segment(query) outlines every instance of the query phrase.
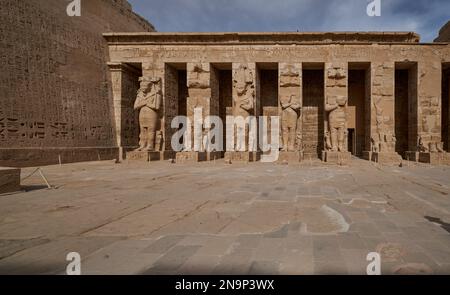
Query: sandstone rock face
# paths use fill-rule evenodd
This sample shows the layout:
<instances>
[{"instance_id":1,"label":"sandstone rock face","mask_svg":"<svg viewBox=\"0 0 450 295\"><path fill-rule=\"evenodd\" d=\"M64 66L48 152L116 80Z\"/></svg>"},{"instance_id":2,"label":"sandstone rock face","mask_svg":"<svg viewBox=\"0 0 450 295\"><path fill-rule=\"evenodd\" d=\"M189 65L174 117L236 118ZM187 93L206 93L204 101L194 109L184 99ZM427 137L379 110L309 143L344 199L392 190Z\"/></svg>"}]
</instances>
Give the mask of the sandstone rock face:
<instances>
[{"instance_id":1,"label":"sandstone rock face","mask_svg":"<svg viewBox=\"0 0 450 295\"><path fill-rule=\"evenodd\" d=\"M449 21L442 27L439 33L439 36L433 41L438 42L450 42L450 21Z\"/></svg>"},{"instance_id":2,"label":"sandstone rock face","mask_svg":"<svg viewBox=\"0 0 450 295\"><path fill-rule=\"evenodd\" d=\"M107 65L109 58L106 43L101 34L110 31L155 31L151 24L132 12L130 4L124 0L111 1L107 0L97 0L81 1L81 17L69 17L65 11L69 1L53 0L29 0L25 1L3 0L0 6L1 33L0 38L0 63L2 69L0 73L0 165L9 166L29 166L86 160L111 159L117 156L110 84L110 75ZM129 95L136 96L135 88L137 84L136 80L124 79L122 83L127 84ZM133 146L137 144L138 131L133 130L130 135ZM133 111L128 121L132 122L137 119Z\"/></svg>"}]
</instances>

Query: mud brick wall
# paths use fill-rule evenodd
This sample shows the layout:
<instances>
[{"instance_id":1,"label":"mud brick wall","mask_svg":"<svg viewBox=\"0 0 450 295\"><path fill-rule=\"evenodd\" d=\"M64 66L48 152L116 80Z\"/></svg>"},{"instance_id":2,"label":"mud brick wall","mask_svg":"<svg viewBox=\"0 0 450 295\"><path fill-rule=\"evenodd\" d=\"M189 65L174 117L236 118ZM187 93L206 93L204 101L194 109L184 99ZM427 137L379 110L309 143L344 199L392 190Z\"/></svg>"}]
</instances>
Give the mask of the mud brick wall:
<instances>
[{"instance_id":1,"label":"mud brick wall","mask_svg":"<svg viewBox=\"0 0 450 295\"><path fill-rule=\"evenodd\" d=\"M81 1L81 17L69 17L66 13L66 8L70 1L64 0L2 0L0 7L0 154L0 166L28 166L53 164L61 159L67 162L113 158L115 154L115 141L110 81L107 65L109 58L106 43L102 36L103 32L118 31L154 31L153 26L131 11L131 7L127 1L95 0Z\"/></svg>"}]
</instances>

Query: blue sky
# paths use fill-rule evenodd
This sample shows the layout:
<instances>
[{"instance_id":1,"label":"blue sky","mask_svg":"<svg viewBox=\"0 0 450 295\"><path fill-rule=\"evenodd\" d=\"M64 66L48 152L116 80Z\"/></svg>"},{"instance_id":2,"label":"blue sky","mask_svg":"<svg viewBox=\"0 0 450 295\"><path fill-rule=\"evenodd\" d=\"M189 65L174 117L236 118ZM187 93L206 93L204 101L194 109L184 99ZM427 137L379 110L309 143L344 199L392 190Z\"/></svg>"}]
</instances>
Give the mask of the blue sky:
<instances>
[{"instance_id":1,"label":"blue sky","mask_svg":"<svg viewBox=\"0 0 450 295\"><path fill-rule=\"evenodd\" d=\"M420 34L423 42L432 41L438 34L439 29L450 19L450 0L381 0L381 17L369 17L366 13L366 6L373 0L129 0L136 12L147 19L161 32L200 32L261 31L390 31L414 31Z\"/></svg>"}]
</instances>

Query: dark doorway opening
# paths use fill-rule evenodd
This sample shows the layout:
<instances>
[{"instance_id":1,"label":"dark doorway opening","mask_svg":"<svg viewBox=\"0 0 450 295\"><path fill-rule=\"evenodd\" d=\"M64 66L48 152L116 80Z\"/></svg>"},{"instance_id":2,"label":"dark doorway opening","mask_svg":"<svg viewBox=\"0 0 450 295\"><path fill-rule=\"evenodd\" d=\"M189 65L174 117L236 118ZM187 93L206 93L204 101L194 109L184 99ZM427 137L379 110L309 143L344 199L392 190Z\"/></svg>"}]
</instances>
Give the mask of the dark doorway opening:
<instances>
[{"instance_id":1,"label":"dark doorway opening","mask_svg":"<svg viewBox=\"0 0 450 295\"><path fill-rule=\"evenodd\" d=\"M355 133L355 129L350 128L349 130L348 128L348 151L349 151L353 154L351 155L356 155L356 147L355 143L356 143Z\"/></svg>"},{"instance_id":2,"label":"dark doorway opening","mask_svg":"<svg viewBox=\"0 0 450 295\"><path fill-rule=\"evenodd\" d=\"M449 108L450 102L450 63L444 63L442 66L442 117L441 115L442 121L442 140L444 143L444 150L448 152L450 151L450 132L449 134L450 122L449 118L450 114L450 106Z\"/></svg>"},{"instance_id":3,"label":"dark doorway opening","mask_svg":"<svg viewBox=\"0 0 450 295\"><path fill-rule=\"evenodd\" d=\"M370 63L349 63L348 90L348 126L349 130L348 139L348 149L354 156L363 157L363 152L368 150L370 146L370 139L368 135L370 132L370 115L371 106L370 99Z\"/></svg>"},{"instance_id":4,"label":"dark doorway opening","mask_svg":"<svg viewBox=\"0 0 450 295\"><path fill-rule=\"evenodd\" d=\"M233 116L233 100L232 96L233 91L232 72L232 66L231 62L226 64L214 64L214 67L218 70L219 90L219 116L222 120L224 129L223 132L223 148L226 149L226 116Z\"/></svg>"},{"instance_id":5,"label":"dark doorway opening","mask_svg":"<svg viewBox=\"0 0 450 295\"><path fill-rule=\"evenodd\" d=\"M417 63L396 63L395 70L395 130L396 142L395 151L405 159L407 159L407 151L416 151L417 147L417 133L418 135L417 124L418 117L417 108L417 83L418 79L417 74Z\"/></svg>"}]
</instances>

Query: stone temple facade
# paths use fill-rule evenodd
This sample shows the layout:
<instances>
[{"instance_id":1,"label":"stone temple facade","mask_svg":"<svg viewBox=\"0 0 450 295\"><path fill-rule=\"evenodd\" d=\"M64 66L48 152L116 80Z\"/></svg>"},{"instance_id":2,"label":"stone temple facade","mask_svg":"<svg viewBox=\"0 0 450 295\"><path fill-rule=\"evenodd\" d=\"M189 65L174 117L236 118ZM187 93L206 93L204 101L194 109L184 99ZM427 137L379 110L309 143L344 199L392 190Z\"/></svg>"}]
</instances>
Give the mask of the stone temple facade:
<instances>
[{"instance_id":1,"label":"stone temple facade","mask_svg":"<svg viewBox=\"0 0 450 295\"><path fill-rule=\"evenodd\" d=\"M405 160L437 164L450 164L449 103L450 69L450 44L442 42L421 43L417 34L409 32L383 32L373 33L355 32L332 33L105 33L104 38L108 41L112 80L116 142L122 158L150 160L170 159L201 161L225 157L227 161L257 161L262 153L250 151L248 139L243 149L232 152L172 151L171 138L177 130L171 124L176 115L193 118L195 108L202 108L202 116L215 115L226 121L226 116L280 116L280 161L297 161L316 158L333 163L348 163L352 155L379 163L398 164ZM135 103L138 91L152 106L143 107L152 114L150 120ZM230 140L230 133L224 132L225 143ZM139 132L139 121L142 126L152 126ZM208 131L204 125L202 132Z\"/></svg>"},{"instance_id":2,"label":"stone temple facade","mask_svg":"<svg viewBox=\"0 0 450 295\"><path fill-rule=\"evenodd\" d=\"M450 66L449 25L445 26L434 43L420 43L418 34L395 32L363 33L157 33L152 25L134 12L127 0L83 0L81 17L70 17L65 13L68 1L56 0L3 0L0 9L0 167L25 167L84 161L136 159L148 161L169 159L201 161L224 158L228 161L255 161L265 154L258 150L252 151L248 125L231 130L244 133L245 140L235 152L215 150L207 152L174 151L171 141L180 127L172 128L174 118L181 115L192 119L196 109L202 108L202 117L217 116L225 123L227 116L240 116L247 119L269 117L269 125L277 126L269 116L279 116L280 161L296 162L315 158L334 163L348 163L352 155L372 161L398 164L402 159L440 164L449 163L449 100ZM225 129L221 138L225 144L235 137ZM205 127L199 131L206 135L210 130Z\"/></svg>"}]
</instances>

